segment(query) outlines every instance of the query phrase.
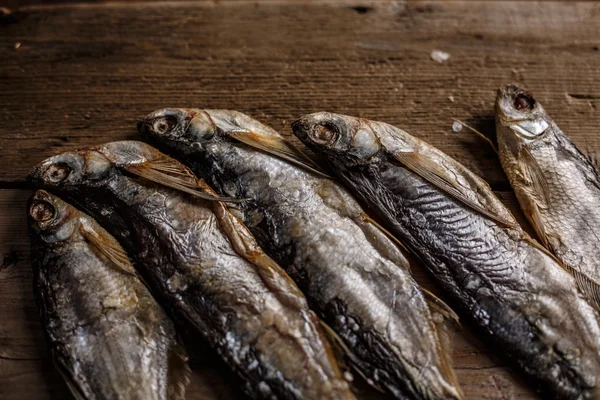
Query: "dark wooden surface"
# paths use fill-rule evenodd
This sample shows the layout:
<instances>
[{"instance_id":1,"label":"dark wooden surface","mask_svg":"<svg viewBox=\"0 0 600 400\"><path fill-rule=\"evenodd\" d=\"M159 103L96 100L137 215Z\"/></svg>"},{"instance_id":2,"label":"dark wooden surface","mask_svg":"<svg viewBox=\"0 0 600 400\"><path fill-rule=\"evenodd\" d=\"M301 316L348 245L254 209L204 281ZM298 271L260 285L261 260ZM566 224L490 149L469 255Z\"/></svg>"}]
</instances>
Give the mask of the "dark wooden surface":
<instances>
[{"instance_id":1,"label":"dark wooden surface","mask_svg":"<svg viewBox=\"0 0 600 400\"><path fill-rule=\"evenodd\" d=\"M31 192L24 181L28 169L43 158L62 151L118 139L136 138L135 121L154 109L169 106L239 109L289 134L289 123L303 114L325 109L394 123L448 152L488 180L504 201L523 220L506 179L491 149L466 130L455 134L451 129L452 117L464 120L493 136L493 104L496 87L514 81L529 88L582 149L593 154L599 149L600 99L600 5L592 3L426 2L342 2L277 1L245 2L211 1L203 2L120 3L27 7L0 16L0 399L68 398L67 391L49 362L33 299L24 203ZM501 352L476 338L469 326L453 330L453 356L458 375L468 399L535 399L530 387L495 354ZM195 376L189 391L188 399L230 399L238 396L230 375L211 359L194 359ZM449 60L440 64L430 59L430 51L437 49L451 54ZM436 290L424 272L415 267L417 279ZM374 397L369 391L361 396Z\"/></svg>"}]
</instances>

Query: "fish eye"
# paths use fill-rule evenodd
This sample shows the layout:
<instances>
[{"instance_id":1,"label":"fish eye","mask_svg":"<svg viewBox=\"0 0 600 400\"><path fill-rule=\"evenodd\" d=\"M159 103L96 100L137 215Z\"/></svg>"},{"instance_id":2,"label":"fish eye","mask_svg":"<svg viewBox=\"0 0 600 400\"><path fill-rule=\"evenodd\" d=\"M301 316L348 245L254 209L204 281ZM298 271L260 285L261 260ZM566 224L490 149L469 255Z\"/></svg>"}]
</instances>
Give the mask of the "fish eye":
<instances>
[{"instance_id":1,"label":"fish eye","mask_svg":"<svg viewBox=\"0 0 600 400\"><path fill-rule=\"evenodd\" d=\"M334 127L328 124L322 124L324 125L319 125L313 130L311 135L314 142L318 144L325 145L331 145L337 137L337 133Z\"/></svg>"},{"instance_id":2,"label":"fish eye","mask_svg":"<svg viewBox=\"0 0 600 400\"><path fill-rule=\"evenodd\" d=\"M55 214L55 210L54 206L49 203L45 201L36 201L30 208L30 214L33 219L39 222L46 222L54 218Z\"/></svg>"},{"instance_id":3,"label":"fish eye","mask_svg":"<svg viewBox=\"0 0 600 400\"><path fill-rule=\"evenodd\" d=\"M68 177L71 172L71 168L67 164L61 163L57 163L59 164L54 164L49 167L46 172L45 175L48 180L53 183L58 183L64 181Z\"/></svg>"},{"instance_id":4,"label":"fish eye","mask_svg":"<svg viewBox=\"0 0 600 400\"><path fill-rule=\"evenodd\" d=\"M154 131L159 134L165 134L169 132L174 128L177 123L177 118L170 116L164 116L166 117L161 117L154 120L152 127Z\"/></svg>"},{"instance_id":5,"label":"fish eye","mask_svg":"<svg viewBox=\"0 0 600 400\"><path fill-rule=\"evenodd\" d=\"M528 111L533 109L535 105L535 100L529 93L525 92L522 92L518 93L514 100L514 106L517 110L522 111Z\"/></svg>"}]
</instances>

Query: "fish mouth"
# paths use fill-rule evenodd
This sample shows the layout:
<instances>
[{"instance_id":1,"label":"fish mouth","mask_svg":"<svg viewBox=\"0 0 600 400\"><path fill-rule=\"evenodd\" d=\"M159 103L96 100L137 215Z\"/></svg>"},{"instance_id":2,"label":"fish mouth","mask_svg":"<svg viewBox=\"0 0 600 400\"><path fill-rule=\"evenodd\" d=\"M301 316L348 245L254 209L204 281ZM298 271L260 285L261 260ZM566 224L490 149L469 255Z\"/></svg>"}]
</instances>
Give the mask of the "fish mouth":
<instances>
[{"instance_id":1,"label":"fish mouth","mask_svg":"<svg viewBox=\"0 0 600 400\"><path fill-rule=\"evenodd\" d=\"M301 117L291 123L291 127L294 135L300 139L302 140L302 139L306 137L306 133L307 125L305 119L305 117Z\"/></svg>"},{"instance_id":2,"label":"fish mouth","mask_svg":"<svg viewBox=\"0 0 600 400\"><path fill-rule=\"evenodd\" d=\"M53 213L56 214L56 207L54 207L54 199L52 195L47 191L43 189L39 189L28 199L27 209L30 210L32 206L36 203L47 203L51 205L54 209Z\"/></svg>"},{"instance_id":3,"label":"fish mouth","mask_svg":"<svg viewBox=\"0 0 600 400\"><path fill-rule=\"evenodd\" d=\"M498 118L503 125L510 125L531 119L532 115L538 108L538 104L534 97L526 90L514 84L509 84L498 89L497 94L497 98L495 104L495 111Z\"/></svg>"},{"instance_id":4,"label":"fish mouth","mask_svg":"<svg viewBox=\"0 0 600 400\"><path fill-rule=\"evenodd\" d=\"M306 144L310 144L306 142L312 141L309 134L310 131L319 125L325 124L331 118L332 114L328 112L318 112L316 113L308 114L301 117L296 120L291 124L292 130L295 136Z\"/></svg>"},{"instance_id":5,"label":"fish mouth","mask_svg":"<svg viewBox=\"0 0 600 400\"><path fill-rule=\"evenodd\" d=\"M511 84L500 88L498 91L498 98L502 99L510 104L510 107L519 112L523 112L523 113L532 111L537 107L537 102L530 92L521 87Z\"/></svg>"},{"instance_id":6,"label":"fish mouth","mask_svg":"<svg viewBox=\"0 0 600 400\"><path fill-rule=\"evenodd\" d=\"M42 174L52 162L48 158L32 167L28 173L26 177L27 181L39 185L43 184Z\"/></svg>"},{"instance_id":7,"label":"fish mouth","mask_svg":"<svg viewBox=\"0 0 600 400\"><path fill-rule=\"evenodd\" d=\"M150 131L150 127L152 123L150 118L145 118L141 120L138 120L136 127L139 134L143 137L147 139L151 139L153 136L152 132Z\"/></svg>"},{"instance_id":8,"label":"fish mouth","mask_svg":"<svg viewBox=\"0 0 600 400\"><path fill-rule=\"evenodd\" d=\"M36 165L27 173L26 178L27 181L35 183L37 181L37 177L39 174L37 170L38 168L38 166Z\"/></svg>"},{"instance_id":9,"label":"fish mouth","mask_svg":"<svg viewBox=\"0 0 600 400\"><path fill-rule=\"evenodd\" d=\"M515 96L513 102L513 106L519 111L530 111L534 109L536 102L534 98L528 92L523 90L518 92Z\"/></svg>"},{"instance_id":10,"label":"fish mouth","mask_svg":"<svg viewBox=\"0 0 600 400\"><path fill-rule=\"evenodd\" d=\"M502 109L501 105L497 104L495 108L495 111L497 118L502 125L511 127L509 126L525 121L532 119L528 116L511 116Z\"/></svg>"}]
</instances>

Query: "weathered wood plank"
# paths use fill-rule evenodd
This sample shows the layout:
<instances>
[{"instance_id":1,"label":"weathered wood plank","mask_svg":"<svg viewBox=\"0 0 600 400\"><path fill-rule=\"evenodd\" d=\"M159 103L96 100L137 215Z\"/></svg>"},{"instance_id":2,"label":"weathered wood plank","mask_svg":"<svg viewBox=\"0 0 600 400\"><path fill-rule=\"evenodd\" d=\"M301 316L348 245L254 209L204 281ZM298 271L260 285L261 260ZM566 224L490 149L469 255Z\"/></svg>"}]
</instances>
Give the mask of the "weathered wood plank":
<instances>
[{"instance_id":1,"label":"weathered wood plank","mask_svg":"<svg viewBox=\"0 0 600 400\"><path fill-rule=\"evenodd\" d=\"M450 128L453 117L467 121L487 134L493 134L493 104L496 87L513 80L529 87L559 123L585 151L600 151L600 138L594 133L600 122L596 109L600 100L600 5L592 3L434 2L356 2L259 1L250 3L206 1L200 2L121 3L34 7L0 17L0 188L19 186L29 168L41 159L61 151L119 139L136 138L135 121L156 108L168 106L190 106L239 109L289 134L289 123L302 114L325 109L394 123L439 147L485 177L498 190L510 189L492 150L466 130L455 134ZM31 273L24 207L29 191L0 189L0 398L69 398L48 358L31 289ZM533 398L532 391L466 326L452 331L454 363L468 399ZM194 360L195 374L188 399L226 399L239 397L230 375L213 360ZM430 60L429 53L436 48L452 54L443 65ZM500 196L524 223L512 193L502 192ZM437 291L429 277L416 266L415 275L422 285ZM370 391L360 395L371 398Z\"/></svg>"},{"instance_id":2,"label":"weathered wood plank","mask_svg":"<svg viewBox=\"0 0 600 400\"><path fill-rule=\"evenodd\" d=\"M3 164L11 166L0 171L0 182L21 181L33 161L60 151L109 140L136 137L135 121L153 109L168 106L193 106L240 109L288 133L290 122L302 114L324 109L382 120L399 125L437 145L504 189L507 181L489 149L467 133L451 134L452 116L473 121L477 125L491 117L496 87L515 80L529 87L563 127L585 149L597 150L600 138L591 134L600 122L596 108L600 94L599 68L600 5L593 3L430 2L280 2L236 3L222 2L91 5L33 8L2 17L0 32L0 137ZM433 48L449 52L452 58L440 65L428 57Z\"/></svg>"}]
</instances>

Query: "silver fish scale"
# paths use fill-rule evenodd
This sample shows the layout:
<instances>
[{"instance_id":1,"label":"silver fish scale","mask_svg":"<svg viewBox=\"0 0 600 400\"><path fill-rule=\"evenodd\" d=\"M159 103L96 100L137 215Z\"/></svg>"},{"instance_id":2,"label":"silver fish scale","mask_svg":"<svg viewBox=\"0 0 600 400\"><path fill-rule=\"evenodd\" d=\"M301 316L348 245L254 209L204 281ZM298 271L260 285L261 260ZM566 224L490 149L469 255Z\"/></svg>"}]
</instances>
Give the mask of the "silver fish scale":
<instances>
[{"instance_id":1,"label":"silver fish scale","mask_svg":"<svg viewBox=\"0 0 600 400\"><path fill-rule=\"evenodd\" d=\"M560 131L531 147L531 152L544 172L544 177L548 186L549 197L547 206L540 209L545 226L549 246L566 264L575 266L600 283L600 213L597 208L600 203L600 194L599 181L588 161Z\"/></svg>"},{"instance_id":2,"label":"silver fish scale","mask_svg":"<svg viewBox=\"0 0 600 400\"><path fill-rule=\"evenodd\" d=\"M334 355L314 314L309 310L304 297L281 268L261 251L248 231L220 202L201 200L204 195L212 198L211 190L182 165L143 142L124 141L109 143L101 147L51 157L36 166L29 177L37 183L63 193L93 215L116 236L134 259L137 269L168 311L180 322L188 325L188 333L207 341L242 380L247 394L254 398L316 399L321 398L350 400L354 397L337 364ZM59 184L50 178L55 170L69 171ZM47 208L36 204L35 215L45 218ZM165 176L180 184L165 183ZM117 253L119 259L127 256Z\"/></svg>"},{"instance_id":3,"label":"silver fish scale","mask_svg":"<svg viewBox=\"0 0 600 400\"><path fill-rule=\"evenodd\" d=\"M574 285L571 277L548 256L524 240L521 233L499 225L461 204L396 163L382 161L372 176L363 176L361 172L346 171L339 176L385 220L389 229L400 237L416 254L463 307L467 308L480 325L512 352L520 355L515 359L531 373L548 382L557 382L557 388L565 398L574 395L594 399L600 373L600 355L592 350L599 348L600 327L593 309L584 301ZM458 213L462 215L459 225L441 223L444 215L453 216ZM571 385L568 375L576 371L579 388ZM426 212L433 207L438 210L436 216ZM539 370L530 367L528 362L539 366ZM557 367L568 360L568 367ZM421 206L421 199L425 200L426 207ZM340 163L340 171L345 169Z\"/></svg>"},{"instance_id":4,"label":"silver fish scale","mask_svg":"<svg viewBox=\"0 0 600 400\"><path fill-rule=\"evenodd\" d=\"M581 152L553 121L541 105L525 90L513 85L507 85L499 89L496 99L496 126L499 158L524 212L543 242L573 274L580 289L595 307L600 311L600 213L597 208L600 201L600 179L598 171L593 162Z\"/></svg>"},{"instance_id":5,"label":"silver fish scale","mask_svg":"<svg viewBox=\"0 0 600 400\"><path fill-rule=\"evenodd\" d=\"M140 345L140 337L139 316L135 315L138 307L135 292L145 290L140 282L133 282L134 277L123 279L123 274L117 274L86 245L80 245L68 255L71 261L79 260L77 267L63 265L56 279L62 282L63 288L53 291L54 309L57 315L61 315L61 323L56 325L52 335L60 340L73 358L74 372L82 386L99 399L118 393L123 396L130 396L137 399L166 399L166 386L159 387L149 383L162 382L161 376L168 365L168 352L163 350L171 338L159 329L145 331L143 342L150 349L162 349L144 354L148 350ZM131 307L121 305L115 308L110 307L105 301L112 299L121 304L128 298L134 297ZM164 315L162 323L167 324L170 335L174 337L174 330ZM160 311L154 310L155 315L149 318L160 320ZM153 361L149 364L145 358L151 355ZM94 293L94 298L90 300L90 293ZM132 385L131 382L139 382L139 385ZM104 299L104 304L96 300ZM103 283L99 289L98 281Z\"/></svg>"},{"instance_id":6,"label":"silver fish scale","mask_svg":"<svg viewBox=\"0 0 600 400\"><path fill-rule=\"evenodd\" d=\"M43 306L43 314L53 356L67 373L67 383L73 382L79 392L87 399L113 399L120 398L157 400L168 398L168 386L176 383L166 378L166 374L177 374L172 365L175 351L181 351L177 343L175 330L171 322L138 278L125 273L92 248L90 243L81 236L78 225L69 238L56 246L37 241L32 254L36 268L36 295ZM169 398L182 398L182 392ZM76 215L71 214L72 221L77 219ZM101 236L106 233L95 230Z\"/></svg>"},{"instance_id":7,"label":"silver fish scale","mask_svg":"<svg viewBox=\"0 0 600 400\"><path fill-rule=\"evenodd\" d=\"M524 372L537 380L540 388L554 398L575 399L595 399L600 397L600 317L579 291L574 277L520 228L510 213L495 196L487 184L455 160L428 144L391 125L338 114L320 112L304 116L292 125L295 135L332 165L331 169L372 211L422 262L465 313L471 317L494 342L495 348L518 364ZM544 124L529 126L537 132ZM533 102L526 99L517 104Z\"/></svg>"},{"instance_id":8,"label":"silver fish scale","mask_svg":"<svg viewBox=\"0 0 600 400\"><path fill-rule=\"evenodd\" d=\"M519 269L518 264L523 257L513 257L519 253L518 244L509 238L506 233L493 222L454 200L416 175L399 166L392 165L380 171L382 185L396 188L394 194L402 194L397 200L406 212L406 224L412 227L416 233L432 244L430 248L437 248L442 258L458 263L462 263L464 268L473 273L491 280L490 285L503 285L514 280L512 273ZM513 287L509 288L518 292L526 291L525 287Z\"/></svg>"},{"instance_id":9,"label":"silver fish scale","mask_svg":"<svg viewBox=\"0 0 600 400\"><path fill-rule=\"evenodd\" d=\"M315 309L325 316L331 304L340 301L345 305L345 314L337 315L330 323L335 329L341 321L360 321L360 325L353 325L347 334L338 328L338 333L346 340L349 346L360 345L354 335L369 332L379 336L403 359L409 360L408 370L417 379L426 378L439 382L441 377L435 367L439 364L425 303L416 283L401 267L385 257L369 242L364 231L351 219L363 213L360 207L342 187L328 179L318 177L286 162L260 152L226 142L205 144L210 162L203 165L219 166L210 172L201 173L214 187L230 196L253 198L246 211L261 212L268 221L267 235L261 235L261 227L251 227L257 237L269 236L263 248L275 254L282 250L291 253L292 259L282 264L297 281Z\"/></svg>"},{"instance_id":10,"label":"silver fish scale","mask_svg":"<svg viewBox=\"0 0 600 400\"><path fill-rule=\"evenodd\" d=\"M221 354L233 361L234 368L246 368L250 371L260 368L264 381L256 383L262 397L269 386L269 380L282 380L289 397L320 396L318 390L324 389L327 384L317 383L321 377L332 373L310 358L297 346L290 346L287 334L304 347L311 347L310 341L318 339L311 335L315 333L300 315L296 318L281 318L291 313L265 285L256 271L256 267L238 255L221 229L213 212L205 202L192 198L177 191L151 184L144 185L123 176L111 181L111 190L130 207L138 218L146 219L154 228L160 242L168 243L173 255L170 260L178 271L168 282L171 290L180 291L179 296L190 295L195 292L219 309L219 313L209 317L200 313L187 313L186 317L201 331L205 330L206 318L211 318L209 323L228 333L223 337L216 331L208 338ZM245 359L253 352L260 353L251 365L245 366ZM295 371L298 360L302 360L302 372ZM278 347L279 351L273 351L273 346ZM186 301L194 301L189 296Z\"/></svg>"}]
</instances>

